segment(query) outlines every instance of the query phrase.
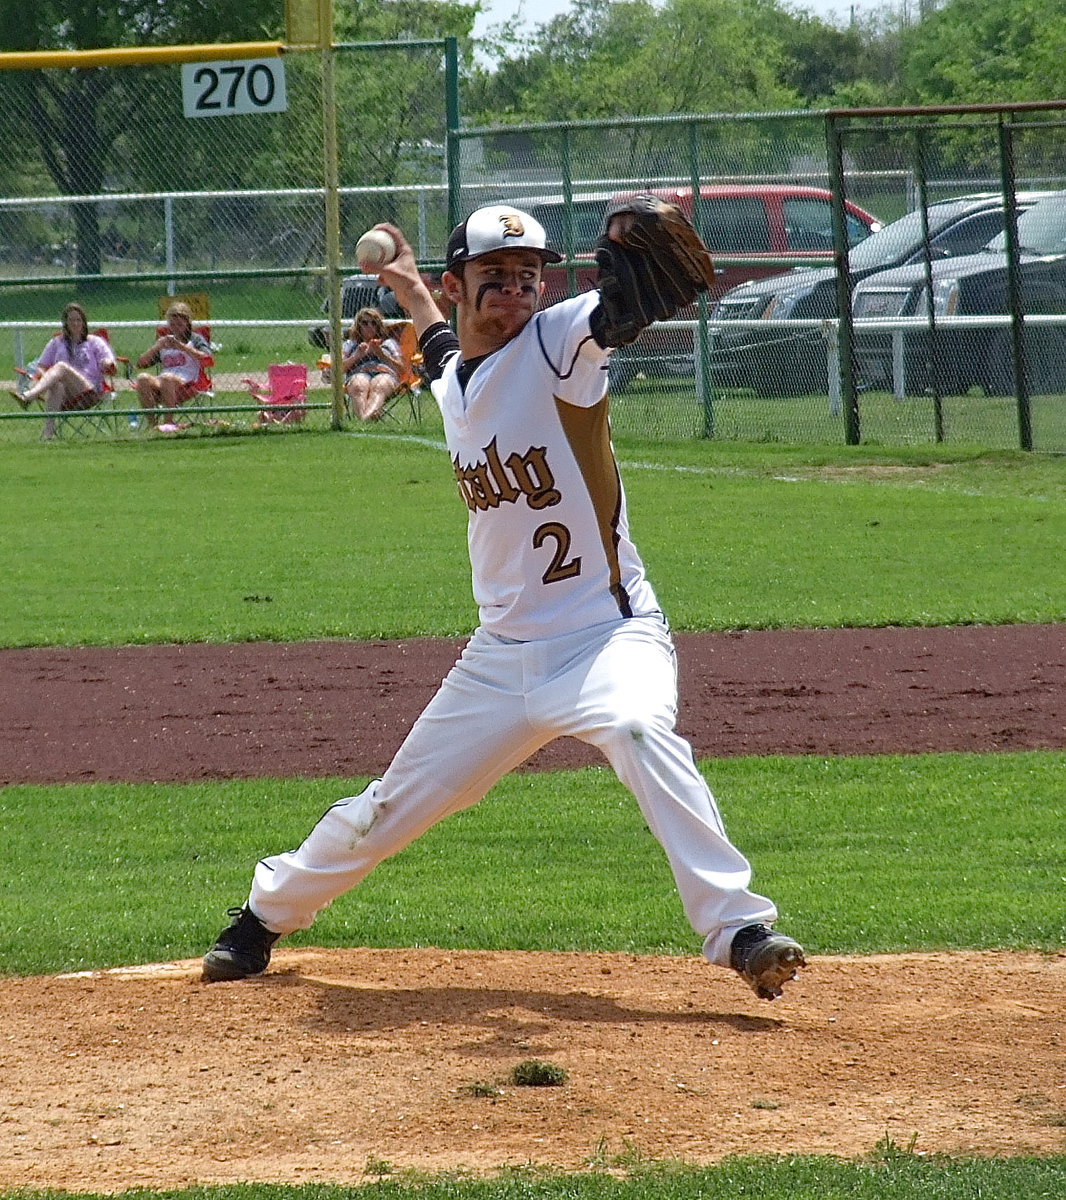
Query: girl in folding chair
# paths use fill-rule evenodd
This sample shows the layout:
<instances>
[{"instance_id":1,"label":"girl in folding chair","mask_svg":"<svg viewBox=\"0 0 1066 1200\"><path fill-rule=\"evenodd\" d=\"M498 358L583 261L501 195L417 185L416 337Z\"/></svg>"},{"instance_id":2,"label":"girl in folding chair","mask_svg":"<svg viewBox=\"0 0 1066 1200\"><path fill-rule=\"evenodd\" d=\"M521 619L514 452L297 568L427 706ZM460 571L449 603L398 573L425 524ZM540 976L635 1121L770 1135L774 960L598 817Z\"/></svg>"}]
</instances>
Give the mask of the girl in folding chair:
<instances>
[{"instance_id":1,"label":"girl in folding chair","mask_svg":"<svg viewBox=\"0 0 1066 1200\"><path fill-rule=\"evenodd\" d=\"M46 418L42 432L42 440L52 440L56 434L56 413L95 408L109 389L105 377L116 372L116 359L109 343L102 337L89 333L86 312L80 304L70 302L62 312L62 331L48 342L37 362L38 377L24 391L11 393L23 409L43 397Z\"/></svg>"},{"instance_id":2,"label":"girl in folding chair","mask_svg":"<svg viewBox=\"0 0 1066 1200\"><path fill-rule=\"evenodd\" d=\"M193 329L191 308L183 302L178 301L170 305L165 315L167 329L137 361L136 365L141 371L157 362L161 365L159 375L141 374L136 378L136 389L150 429L159 427L161 411L169 423L173 412L195 394L202 368L212 360L212 349L206 338Z\"/></svg>"},{"instance_id":3,"label":"girl in folding chair","mask_svg":"<svg viewBox=\"0 0 1066 1200\"><path fill-rule=\"evenodd\" d=\"M378 420L384 413L387 402L400 386L404 368L402 352L397 341L388 334L381 311L373 308L362 308L356 315L342 349L342 363L345 374L345 388L355 415L365 421Z\"/></svg>"}]
</instances>

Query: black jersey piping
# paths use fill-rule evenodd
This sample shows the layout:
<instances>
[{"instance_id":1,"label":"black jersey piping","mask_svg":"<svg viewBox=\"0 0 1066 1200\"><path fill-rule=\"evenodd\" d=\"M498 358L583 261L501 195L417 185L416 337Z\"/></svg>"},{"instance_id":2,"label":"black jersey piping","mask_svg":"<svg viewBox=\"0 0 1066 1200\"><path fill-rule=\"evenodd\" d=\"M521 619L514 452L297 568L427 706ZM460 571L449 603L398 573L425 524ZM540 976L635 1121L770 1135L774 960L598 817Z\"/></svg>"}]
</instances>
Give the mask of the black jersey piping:
<instances>
[{"instance_id":1,"label":"black jersey piping","mask_svg":"<svg viewBox=\"0 0 1066 1200\"><path fill-rule=\"evenodd\" d=\"M582 348L587 342L595 340L590 333L579 342L575 349L570 362L569 369L564 372L559 370L552 361L543 340L540 321L536 321L536 330L538 343L545 361L560 380L568 379L574 373Z\"/></svg>"}]
</instances>

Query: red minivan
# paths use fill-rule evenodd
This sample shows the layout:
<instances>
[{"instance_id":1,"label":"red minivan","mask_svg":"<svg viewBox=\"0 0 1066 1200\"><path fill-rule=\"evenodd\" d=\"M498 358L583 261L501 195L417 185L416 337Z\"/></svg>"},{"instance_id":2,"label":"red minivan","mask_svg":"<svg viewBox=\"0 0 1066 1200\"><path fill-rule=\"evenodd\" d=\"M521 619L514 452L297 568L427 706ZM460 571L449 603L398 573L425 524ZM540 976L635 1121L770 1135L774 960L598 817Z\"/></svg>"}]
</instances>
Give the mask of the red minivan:
<instances>
[{"instance_id":1,"label":"red minivan","mask_svg":"<svg viewBox=\"0 0 1066 1200\"><path fill-rule=\"evenodd\" d=\"M833 249L831 193L825 189L801 184L708 184L701 186L697 227L716 260L716 281L710 297L713 301L734 286L747 280L780 273L791 264L780 259L794 260L796 266L825 264ZM607 209L635 192L577 194L571 198L574 258L590 260L573 268L577 290L587 290L595 286L596 269L591 257ZM566 248L566 201L557 195L516 203L537 218L546 228L550 245ZM876 217L850 202L845 203L849 246L858 243L881 226ZM556 302L570 293L567 269L563 266L546 268L547 303ZM680 207L691 219L693 214L693 188L670 186L647 189Z\"/></svg>"},{"instance_id":2,"label":"red minivan","mask_svg":"<svg viewBox=\"0 0 1066 1200\"><path fill-rule=\"evenodd\" d=\"M784 272L790 266L829 264L833 248L831 193L823 188L794 184L722 184L701 185L699 209L694 222L712 253L717 275L708 299L712 302L742 282ZM615 193L580 194L571 198L571 242L576 265L545 266L546 303L558 302L572 292L595 288L597 271L592 255L607 209L634 194L635 190ZM609 375L611 390L622 393L637 376L690 376L694 370L694 345L691 331L652 327L631 345L621 347L611 356ZM560 195L518 204L544 224L551 245L567 249L566 203ZM850 202L845 202L848 247L860 242L882 225L874 216ZM692 219L694 190L689 186L658 186L647 189L680 207ZM677 315L682 318L695 318L694 306Z\"/></svg>"},{"instance_id":3,"label":"red minivan","mask_svg":"<svg viewBox=\"0 0 1066 1200\"><path fill-rule=\"evenodd\" d=\"M790 184L702 185L696 226L712 253L716 266L716 280L712 295L714 299L738 283L782 271L782 266L756 262L732 263L727 260L733 257L774 259L777 255L799 260L797 266L822 264L833 250L831 192L821 188ZM844 201L849 248L881 227L879 219L849 201ZM693 188L651 188L653 193L679 206L692 220L693 214Z\"/></svg>"}]
</instances>

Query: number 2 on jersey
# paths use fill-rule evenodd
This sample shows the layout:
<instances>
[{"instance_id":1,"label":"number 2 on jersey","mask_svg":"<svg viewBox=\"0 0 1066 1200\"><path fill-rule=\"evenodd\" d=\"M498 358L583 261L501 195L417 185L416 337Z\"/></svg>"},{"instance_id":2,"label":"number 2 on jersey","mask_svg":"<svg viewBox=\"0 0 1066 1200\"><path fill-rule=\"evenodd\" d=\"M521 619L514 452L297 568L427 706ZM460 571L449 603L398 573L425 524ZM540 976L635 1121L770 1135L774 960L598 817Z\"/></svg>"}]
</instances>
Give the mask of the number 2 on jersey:
<instances>
[{"instance_id":1,"label":"number 2 on jersey","mask_svg":"<svg viewBox=\"0 0 1066 1200\"><path fill-rule=\"evenodd\" d=\"M532 543L534 549L540 549L548 539L554 540L555 548L551 561L542 576L542 582L546 584L576 577L581 573L581 556L576 556L566 562L571 543L571 535L569 529L561 523L549 522L538 527L533 534Z\"/></svg>"}]
</instances>

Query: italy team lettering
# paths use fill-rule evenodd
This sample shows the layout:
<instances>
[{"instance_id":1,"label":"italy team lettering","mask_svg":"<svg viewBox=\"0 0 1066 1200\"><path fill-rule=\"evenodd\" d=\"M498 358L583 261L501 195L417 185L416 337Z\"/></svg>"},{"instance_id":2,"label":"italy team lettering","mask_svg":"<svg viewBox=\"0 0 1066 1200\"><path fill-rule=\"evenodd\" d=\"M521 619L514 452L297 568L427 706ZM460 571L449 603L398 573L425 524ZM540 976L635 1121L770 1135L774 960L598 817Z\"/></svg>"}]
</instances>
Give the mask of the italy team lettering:
<instances>
[{"instance_id":1,"label":"italy team lettering","mask_svg":"<svg viewBox=\"0 0 1066 1200\"><path fill-rule=\"evenodd\" d=\"M504 461L501 457L494 438L482 451L485 458L469 466L461 466L457 457L452 462L461 497L471 511L482 511L498 507L502 503L515 503L523 495L529 508L537 510L557 505L562 499L547 460L546 447L530 447L522 454L513 451Z\"/></svg>"}]
</instances>

